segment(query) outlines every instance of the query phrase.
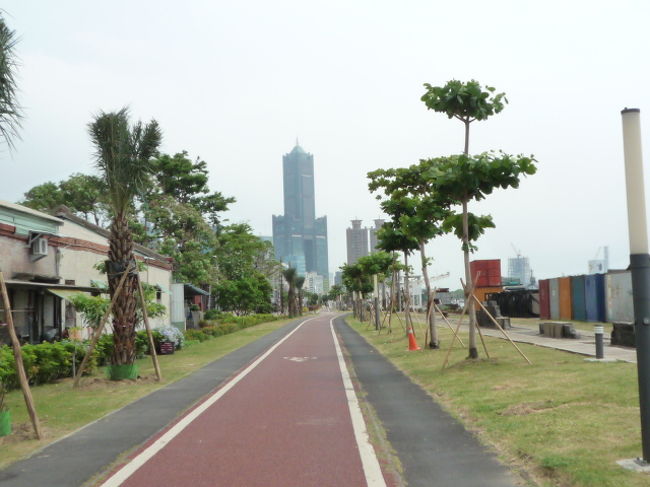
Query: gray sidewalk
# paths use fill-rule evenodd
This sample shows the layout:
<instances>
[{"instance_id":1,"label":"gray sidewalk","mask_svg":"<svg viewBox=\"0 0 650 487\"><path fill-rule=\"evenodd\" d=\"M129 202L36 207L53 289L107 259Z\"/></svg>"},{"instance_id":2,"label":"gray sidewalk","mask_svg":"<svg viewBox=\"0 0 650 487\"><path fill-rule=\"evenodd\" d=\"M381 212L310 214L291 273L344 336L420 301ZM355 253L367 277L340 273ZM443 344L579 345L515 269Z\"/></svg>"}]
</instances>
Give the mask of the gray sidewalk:
<instances>
[{"instance_id":1,"label":"gray sidewalk","mask_svg":"<svg viewBox=\"0 0 650 487\"><path fill-rule=\"evenodd\" d=\"M336 318L335 325L349 354L357 377L367 395L366 399L374 408L386 432L387 438L400 460L405 481L409 487L511 487L517 485L514 476L470 433L458 422L441 408L434 400L372 347L341 318Z\"/></svg>"},{"instance_id":2,"label":"gray sidewalk","mask_svg":"<svg viewBox=\"0 0 650 487\"><path fill-rule=\"evenodd\" d=\"M512 329L506 331L513 341L566 351L591 357L595 357L595 342L594 333L590 331L580 330L576 330L581 337L576 339L555 338L551 338L539 335L537 327L517 325L513 325ZM636 363L636 350L631 348L611 346L609 342L609 335L605 333L604 340L604 353L605 359L619 360L632 363ZM482 333L487 336L504 339L506 339L498 329L485 328L481 328Z\"/></svg>"}]
</instances>

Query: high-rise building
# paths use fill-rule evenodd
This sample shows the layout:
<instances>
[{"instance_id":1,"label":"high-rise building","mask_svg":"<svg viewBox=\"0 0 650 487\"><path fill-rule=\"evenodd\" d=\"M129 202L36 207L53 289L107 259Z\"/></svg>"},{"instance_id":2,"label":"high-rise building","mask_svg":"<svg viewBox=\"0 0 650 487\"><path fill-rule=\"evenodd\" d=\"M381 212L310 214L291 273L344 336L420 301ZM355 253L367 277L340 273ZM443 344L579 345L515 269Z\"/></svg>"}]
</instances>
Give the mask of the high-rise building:
<instances>
[{"instance_id":1,"label":"high-rise building","mask_svg":"<svg viewBox=\"0 0 650 487\"><path fill-rule=\"evenodd\" d=\"M533 282L533 275L530 266L528 257L519 255L515 258L508 258L508 277L512 279L519 280L520 284L524 286L530 286Z\"/></svg>"},{"instance_id":2,"label":"high-rise building","mask_svg":"<svg viewBox=\"0 0 650 487\"><path fill-rule=\"evenodd\" d=\"M306 152L297 142L291 153L283 155L283 171L284 215L273 215L273 241L275 249L276 258L297 269L298 274L303 276L309 272L315 272L323 277L325 290L329 288L328 252L327 235L327 216L315 218L314 166L313 155Z\"/></svg>"},{"instance_id":3,"label":"high-rise building","mask_svg":"<svg viewBox=\"0 0 650 487\"><path fill-rule=\"evenodd\" d=\"M377 234L378 230L382 227L384 223L384 219L374 219L374 228L369 228L370 246L370 253L373 253L377 251Z\"/></svg>"},{"instance_id":4,"label":"high-rise building","mask_svg":"<svg viewBox=\"0 0 650 487\"><path fill-rule=\"evenodd\" d=\"M347 264L350 265L355 264L359 258L368 255L368 229L361 227L362 220L351 220L352 226L351 228L346 229L347 257Z\"/></svg>"}]
</instances>

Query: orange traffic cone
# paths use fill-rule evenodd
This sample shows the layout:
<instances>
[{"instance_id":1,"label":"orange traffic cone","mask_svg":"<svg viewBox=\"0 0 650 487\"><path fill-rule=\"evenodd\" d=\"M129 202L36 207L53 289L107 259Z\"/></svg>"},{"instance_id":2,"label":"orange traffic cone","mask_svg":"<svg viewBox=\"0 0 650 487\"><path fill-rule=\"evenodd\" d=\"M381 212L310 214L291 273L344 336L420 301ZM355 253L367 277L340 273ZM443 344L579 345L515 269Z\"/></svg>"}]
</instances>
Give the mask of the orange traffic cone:
<instances>
[{"instance_id":1,"label":"orange traffic cone","mask_svg":"<svg viewBox=\"0 0 650 487\"><path fill-rule=\"evenodd\" d=\"M420 348L417 344L414 333L412 328L410 327L408 332L409 346L408 351L415 351L420 350Z\"/></svg>"}]
</instances>

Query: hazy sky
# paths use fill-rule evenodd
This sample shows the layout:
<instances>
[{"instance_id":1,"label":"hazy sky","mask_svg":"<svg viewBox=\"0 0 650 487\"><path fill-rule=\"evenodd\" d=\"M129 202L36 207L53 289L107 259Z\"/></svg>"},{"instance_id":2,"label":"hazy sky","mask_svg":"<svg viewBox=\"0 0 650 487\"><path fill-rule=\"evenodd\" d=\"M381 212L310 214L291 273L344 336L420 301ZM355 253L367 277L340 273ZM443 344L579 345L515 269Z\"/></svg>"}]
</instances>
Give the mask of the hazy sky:
<instances>
[{"instance_id":1,"label":"hazy sky","mask_svg":"<svg viewBox=\"0 0 650 487\"><path fill-rule=\"evenodd\" d=\"M451 79L475 79L505 92L510 102L501 114L472 126L470 152L502 148L505 152L535 154L540 170L515 190L499 191L469 210L493 215L497 227L481 238L475 258L502 258L504 275L515 246L528 256L537 278L584 273L600 247L609 245L611 267L622 268L629 263L620 112L623 107L640 107L647 160L650 142L650 2L644 1L375 1L117 1L112 2L4 0L6 22L20 35L20 99L26 110L21 139L14 152L0 153L3 187L0 199L19 200L28 188L49 180L60 181L74 172L92 172L92 152L86 126L94 114L130 105L134 118L158 120L164 132L163 152L187 151L208 161L213 189L238 198L227 216L232 221L248 221L259 235L271 235L271 214L282 214L282 155L290 151L296 140L315 157L316 213L328 216L330 272L345 261L345 230L354 216L369 224L380 215L378 204L367 190L366 172L377 168L409 165L423 158L461 152L463 144L463 124L428 110L421 101L422 83L442 84ZM460 243L451 236L431 242L432 274L452 273L438 284L458 288L462 270ZM646 186L650 189L650 171L646 169Z\"/></svg>"}]
</instances>

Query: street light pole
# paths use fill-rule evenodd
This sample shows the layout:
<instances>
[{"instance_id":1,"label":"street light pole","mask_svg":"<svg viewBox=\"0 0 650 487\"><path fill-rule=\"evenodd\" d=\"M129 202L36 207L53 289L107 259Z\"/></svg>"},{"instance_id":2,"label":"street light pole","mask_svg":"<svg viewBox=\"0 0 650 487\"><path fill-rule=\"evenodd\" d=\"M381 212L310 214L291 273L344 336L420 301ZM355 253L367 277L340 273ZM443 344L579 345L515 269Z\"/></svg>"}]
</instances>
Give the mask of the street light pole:
<instances>
[{"instance_id":1,"label":"street light pole","mask_svg":"<svg viewBox=\"0 0 650 487\"><path fill-rule=\"evenodd\" d=\"M621 111L622 117L625 164L630 252L630 266L632 282L637 360L643 460L647 465L650 461L650 256L648 252L648 243L645 196L644 190L642 151L640 123L640 109L625 109Z\"/></svg>"}]
</instances>

